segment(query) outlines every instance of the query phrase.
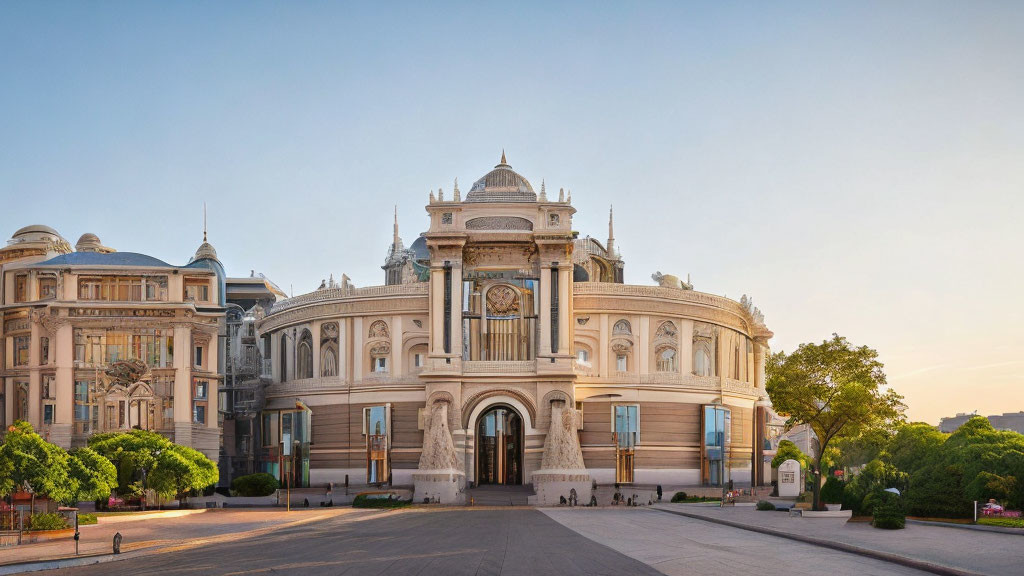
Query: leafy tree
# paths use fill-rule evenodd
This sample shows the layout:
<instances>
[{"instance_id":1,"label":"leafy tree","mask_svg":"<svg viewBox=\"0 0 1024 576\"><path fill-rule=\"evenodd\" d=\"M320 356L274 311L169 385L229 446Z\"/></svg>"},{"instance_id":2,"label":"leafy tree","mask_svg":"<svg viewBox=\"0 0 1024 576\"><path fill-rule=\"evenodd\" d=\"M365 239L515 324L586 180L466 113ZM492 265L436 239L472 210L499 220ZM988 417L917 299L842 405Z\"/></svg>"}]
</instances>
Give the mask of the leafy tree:
<instances>
[{"instance_id":1,"label":"leafy tree","mask_svg":"<svg viewBox=\"0 0 1024 576\"><path fill-rule=\"evenodd\" d=\"M57 446L46 441L35 432L29 423L19 420L9 427L3 443L0 447L0 471L5 471L0 477L0 496L6 496L20 489L25 484L32 488L34 494L43 495L60 502L67 502L71 497L68 457L67 452Z\"/></svg>"},{"instance_id":2,"label":"leafy tree","mask_svg":"<svg viewBox=\"0 0 1024 576\"><path fill-rule=\"evenodd\" d=\"M887 447L887 460L901 470L908 473L912 473L919 469L940 458L943 445L948 435L936 430L933 426L918 422L904 425L899 428Z\"/></svg>"},{"instance_id":3,"label":"leafy tree","mask_svg":"<svg viewBox=\"0 0 1024 576\"><path fill-rule=\"evenodd\" d=\"M800 462L803 469L808 469L811 463L811 459L799 449L795 443L789 440L781 440L778 445L776 455L772 458L771 467L776 468L786 461L791 459Z\"/></svg>"},{"instance_id":4,"label":"leafy tree","mask_svg":"<svg viewBox=\"0 0 1024 576\"><path fill-rule=\"evenodd\" d=\"M890 444L895 432L888 427L878 426L873 426L865 429L860 435L853 437L844 437L836 440L835 447L839 454L835 459L836 466L842 468L862 466L871 461L880 457Z\"/></svg>"},{"instance_id":5,"label":"leafy tree","mask_svg":"<svg viewBox=\"0 0 1024 576\"><path fill-rule=\"evenodd\" d=\"M84 447L71 452L69 461L72 497L69 502L73 504L81 501L107 498L113 489L117 488L117 469L109 460L90 448Z\"/></svg>"},{"instance_id":6,"label":"leafy tree","mask_svg":"<svg viewBox=\"0 0 1024 576\"><path fill-rule=\"evenodd\" d=\"M818 449L815 455L815 471L820 473L823 454L833 441L857 436L873 426L882 426L900 420L905 407L899 394L892 390L885 390L886 379L876 351L865 346L855 347L844 338L834 334L832 339L816 344L802 344L790 355L780 352L772 355L768 362L766 387L775 408L781 413L789 414L789 424L808 424L817 437ZM820 482L814 481L814 509L820 509Z\"/></svg>"},{"instance_id":7,"label":"leafy tree","mask_svg":"<svg viewBox=\"0 0 1024 576\"><path fill-rule=\"evenodd\" d=\"M135 429L127 432L104 433L92 436L89 440L89 447L108 459L117 469L117 487L119 495L133 493L132 484L145 479L146 475L154 469L159 454L173 446L172 442L162 435L151 431Z\"/></svg>"},{"instance_id":8,"label":"leafy tree","mask_svg":"<svg viewBox=\"0 0 1024 576\"><path fill-rule=\"evenodd\" d=\"M149 488L153 489L163 497L171 498L176 496L183 497L190 491L203 489L216 483L219 478L219 472L215 463L200 452L191 448L173 444L169 449L162 451L156 459L156 465L153 471L149 476Z\"/></svg>"},{"instance_id":9,"label":"leafy tree","mask_svg":"<svg viewBox=\"0 0 1024 576\"><path fill-rule=\"evenodd\" d=\"M842 492L842 500L845 508L853 510L856 515L868 515L872 514L874 504L879 500L886 489L891 488L897 488L902 494L907 488L909 480L907 474L900 471L895 467L877 459L866 464L856 476L846 483Z\"/></svg>"}]
</instances>

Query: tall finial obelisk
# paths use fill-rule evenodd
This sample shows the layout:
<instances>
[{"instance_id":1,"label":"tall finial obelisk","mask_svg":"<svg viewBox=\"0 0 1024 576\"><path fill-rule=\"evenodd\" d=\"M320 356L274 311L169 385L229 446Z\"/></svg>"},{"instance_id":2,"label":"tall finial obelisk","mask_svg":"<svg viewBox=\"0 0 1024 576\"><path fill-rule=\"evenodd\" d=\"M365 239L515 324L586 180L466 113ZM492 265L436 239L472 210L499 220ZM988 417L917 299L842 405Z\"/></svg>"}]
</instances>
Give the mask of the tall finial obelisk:
<instances>
[{"instance_id":1,"label":"tall finial obelisk","mask_svg":"<svg viewBox=\"0 0 1024 576\"><path fill-rule=\"evenodd\" d=\"M608 233L608 238L606 246L606 250L609 258L615 258L615 253L613 225L613 206L610 206L609 214Z\"/></svg>"},{"instance_id":2,"label":"tall finial obelisk","mask_svg":"<svg viewBox=\"0 0 1024 576\"><path fill-rule=\"evenodd\" d=\"M207 242L207 208L206 203L204 200L203 211L204 222L203 225L203 243Z\"/></svg>"},{"instance_id":3,"label":"tall finial obelisk","mask_svg":"<svg viewBox=\"0 0 1024 576\"><path fill-rule=\"evenodd\" d=\"M395 205L394 210L393 238L393 249L397 249L399 241L399 230L397 218L397 205Z\"/></svg>"}]
</instances>

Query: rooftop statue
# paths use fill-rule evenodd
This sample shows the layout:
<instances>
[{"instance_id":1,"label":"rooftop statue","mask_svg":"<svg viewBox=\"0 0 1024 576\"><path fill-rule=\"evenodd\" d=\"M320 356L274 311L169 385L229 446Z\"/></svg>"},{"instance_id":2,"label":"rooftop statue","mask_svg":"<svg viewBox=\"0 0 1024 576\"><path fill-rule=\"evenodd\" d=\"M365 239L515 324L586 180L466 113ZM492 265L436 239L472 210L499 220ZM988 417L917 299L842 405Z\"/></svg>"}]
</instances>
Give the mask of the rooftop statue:
<instances>
[{"instance_id":1,"label":"rooftop statue","mask_svg":"<svg viewBox=\"0 0 1024 576\"><path fill-rule=\"evenodd\" d=\"M662 274L659 270L654 274L652 274L652 279L657 282L661 287L674 288L685 290L693 290L693 286L689 281L689 275L686 282L683 282L678 276Z\"/></svg>"}]
</instances>

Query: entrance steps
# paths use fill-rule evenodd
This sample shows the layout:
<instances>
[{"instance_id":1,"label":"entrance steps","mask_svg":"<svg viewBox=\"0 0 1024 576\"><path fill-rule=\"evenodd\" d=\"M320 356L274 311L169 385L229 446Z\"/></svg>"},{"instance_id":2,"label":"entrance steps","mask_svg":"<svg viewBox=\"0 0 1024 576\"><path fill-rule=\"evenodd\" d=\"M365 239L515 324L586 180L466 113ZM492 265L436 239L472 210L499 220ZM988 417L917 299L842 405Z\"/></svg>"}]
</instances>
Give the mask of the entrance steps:
<instances>
[{"instance_id":1,"label":"entrance steps","mask_svg":"<svg viewBox=\"0 0 1024 576\"><path fill-rule=\"evenodd\" d=\"M479 506L528 506L528 498L535 493L530 485L482 485L466 490L467 504Z\"/></svg>"}]
</instances>

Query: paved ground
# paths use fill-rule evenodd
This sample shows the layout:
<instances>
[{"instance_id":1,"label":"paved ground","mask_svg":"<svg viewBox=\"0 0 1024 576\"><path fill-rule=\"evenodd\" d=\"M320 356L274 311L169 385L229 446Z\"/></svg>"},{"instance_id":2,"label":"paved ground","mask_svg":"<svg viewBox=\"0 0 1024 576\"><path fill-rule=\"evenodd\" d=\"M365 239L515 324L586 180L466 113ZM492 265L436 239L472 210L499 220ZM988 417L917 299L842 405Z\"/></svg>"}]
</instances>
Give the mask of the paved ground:
<instances>
[{"instance_id":1,"label":"paved ground","mask_svg":"<svg viewBox=\"0 0 1024 576\"><path fill-rule=\"evenodd\" d=\"M1024 536L908 523L904 530L892 531L875 529L867 523L844 522L836 519L805 519L791 516L782 512L761 512L749 507L700 507L681 504L661 504L656 507L674 510L785 531L898 555L968 571L994 575L1024 574Z\"/></svg>"},{"instance_id":2,"label":"paved ground","mask_svg":"<svg viewBox=\"0 0 1024 576\"><path fill-rule=\"evenodd\" d=\"M319 574L392 575L474 574L527 575L595 575L628 574L642 576L659 574L653 568L588 539L532 509L490 510L415 510L379 513L372 517L354 519L345 516L280 530L240 541L216 544L174 552L162 552L137 558L83 567L36 573L68 576L121 574L146 575L229 575L275 573L313 575Z\"/></svg>"},{"instance_id":3,"label":"paved ground","mask_svg":"<svg viewBox=\"0 0 1024 576\"><path fill-rule=\"evenodd\" d=\"M279 509L259 509L239 510L223 509L198 511L177 517L178 511L169 512L167 517L141 519L131 515L100 518L100 524L80 527L79 552L84 555L111 552L113 535L119 532L123 536L122 547L123 552L187 542L194 539L228 538L237 533L262 530L338 516L354 516L365 515L371 511L348 508L297 510L289 513ZM0 549L0 566L12 562L35 561L72 555L75 549L74 542L68 539L28 544Z\"/></svg>"},{"instance_id":4,"label":"paved ground","mask_svg":"<svg viewBox=\"0 0 1024 576\"><path fill-rule=\"evenodd\" d=\"M643 508L621 509L556 509L542 510L549 517L594 541L601 543L655 568L668 575L777 574L795 576L828 574L832 576L877 575L918 575L926 573L881 561L761 534Z\"/></svg>"}]
</instances>

